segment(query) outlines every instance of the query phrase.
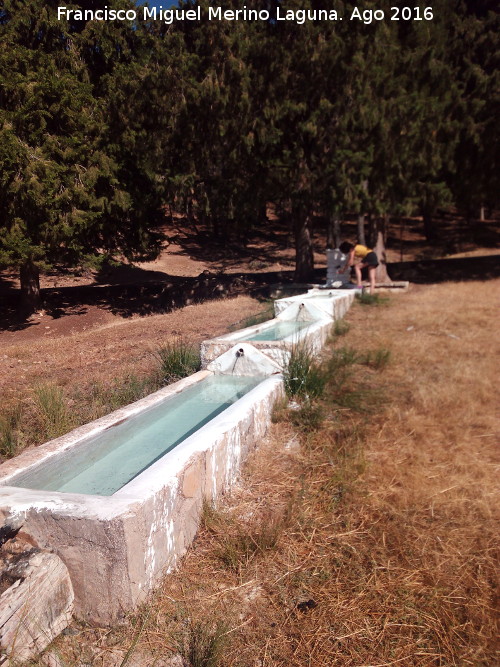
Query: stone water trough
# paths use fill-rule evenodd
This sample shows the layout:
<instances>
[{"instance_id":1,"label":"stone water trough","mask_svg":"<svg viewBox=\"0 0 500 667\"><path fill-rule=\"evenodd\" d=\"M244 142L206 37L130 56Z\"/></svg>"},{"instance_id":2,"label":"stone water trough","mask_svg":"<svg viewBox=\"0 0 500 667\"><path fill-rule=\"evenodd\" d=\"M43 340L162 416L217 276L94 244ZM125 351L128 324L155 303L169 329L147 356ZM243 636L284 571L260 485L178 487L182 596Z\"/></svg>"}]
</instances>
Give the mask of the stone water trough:
<instances>
[{"instance_id":1,"label":"stone water trough","mask_svg":"<svg viewBox=\"0 0 500 667\"><path fill-rule=\"evenodd\" d=\"M22 531L36 549L50 552L67 572L72 586L66 611L92 623L107 624L115 622L145 599L160 577L172 569L195 535L204 498L212 500L228 489L238 475L242 461L264 435L270 422L270 407L282 391L282 377L247 377L240 375L229 379L238 383L233 404L227 407L227 390L222 398L225 409L212 419L210 405L200 428L148 465L139 459L139 472L117 489L107 482L113 478L120 459L107 452L109 441L104 446L104 458L111 455L111 468L105 471L85 467L101 439L113 439L121 428L127 441L135 443L134 421L144 422L163 406L168 410L171 403L216 378L215 374L205 370L193 375L46 444L27 451L0 466L0 514L5 530ZM7 639L14 636L7 626L4 633L0 627L0 647L18 655L19 646L6 646ZM81 473L72 481L67 471L79 466ZM195 394L196 414L203 407ZM18 623L20 618L11 607L13 622ZM29 609L23 608L23 619L29 618ZM93 492L92 487L94 477L100 481ZM2 594L0 601L4 609L7 604ZM130 450L123 456L134 457ZM150 433L151 442L156 436Z\"/></svg>"},{"instance_id":2,"label":"stone water trough","mask_svg":"<svg viewBox=\"0 0 500 667\"><path fill-rule=\"evenodd\" d=\"M274 301L275 316L280 317L285 313L293 306L297 307L297 304L303 303L309 309L314 308L316 312L320 314L320 317L327 317L333 320L341 319L349 309L353 302L356 294L362 293L360 289L333 289L315 287L307 291L307 293L278 299Z\"/></svg>"},{"instance_id":3,"label":"stone water trough","mask_svg":"<svg viewBox=\"0 0 500 667\"><path fill-rule=\"evenodd\" d=\"M276 318L212 339L201 342L201 365L217 372L231 372L231 368L243 362L244 353L253 355L256 363L271 364L269 372L281 372L288 360L291 350L298 345L304 345L314 354L319 353L331 331L332 322L337 317L334 306L325 307L321 300L317 303L304 294L282 300L283 306L276 309L277 300L275 302ZM243 358L238 361L238 353Z\"/></svg>"},{"instance_id":4,"label":"stone water trough","mask_svg":"<svg viewBox=\"0 0 500 667\"><path fill-rule=\"evenodd\" d=\"M172 570L195 536L204 499L212 501L229 489L239 474L243 460L264 436L270 424L272 404L284 392L281 372L292 345L303 340L315 351L320 351L335 319L346 312L355 294L318 295L312 293L276 302L276 319L203 343L202 354L205 369L52 441L26 451L0 466L0 544L8 541L7 566L14 583L6 590L0 589L0 655L26 659L39 652L68 624L72 614L83 620L104 625L115 623L144 601L163 575ZM42 618L44 609L50 618L45 622Z\"/></svg>"}]
</instances>

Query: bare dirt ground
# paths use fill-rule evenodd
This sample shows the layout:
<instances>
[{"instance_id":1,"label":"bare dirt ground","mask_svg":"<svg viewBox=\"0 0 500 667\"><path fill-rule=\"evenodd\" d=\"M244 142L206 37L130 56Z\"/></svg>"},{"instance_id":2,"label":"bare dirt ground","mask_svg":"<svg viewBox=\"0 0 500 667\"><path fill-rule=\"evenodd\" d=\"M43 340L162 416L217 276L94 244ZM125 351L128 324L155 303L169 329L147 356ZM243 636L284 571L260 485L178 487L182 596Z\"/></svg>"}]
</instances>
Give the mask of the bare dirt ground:
<instances>
[{"instance_id":1,"label":"bare dirt ground","mask_svg":"<svg viewBox=\"0 0 500 667\"><path fill-rule=\"evenodd\" d=\"M92 286L99 287L132 284L143 284L195 277L205 272L229 274L244 273L291 272L294 267L294 247L293 238L287 226L273 220L269 228L256 232L250 241L226 240L215 241L205 230L192 228L184 221L179 219L166 226L163 231L165 238L161 254L155 261L108 267L99 272L91 271L72 272L55 270L41 276L41 287L47 289ZM389 225L387 243L387 263L444 258L466 258L498 254L500 245L500 229L498 216L468 227L448 214L438 222L440 240L430 245L422 236L422 224L420 219L409 219ZM86 304L82 307L67 307L63 302L55 316L45 311L22 324L0 319L0 346L5 341L9 343L15 338L20 341L33 337L56 335L83 330L108 322L106 309ZM325 269L325 257L326 241L324 231L319 226L313 237L315 267L321 271ZM14 296L19 284L17 273L2 271L0 275L0 305L4 297ZM344 222L345 237L355 239L356 227L353 222Z\"/></svg>"}]
</instances>

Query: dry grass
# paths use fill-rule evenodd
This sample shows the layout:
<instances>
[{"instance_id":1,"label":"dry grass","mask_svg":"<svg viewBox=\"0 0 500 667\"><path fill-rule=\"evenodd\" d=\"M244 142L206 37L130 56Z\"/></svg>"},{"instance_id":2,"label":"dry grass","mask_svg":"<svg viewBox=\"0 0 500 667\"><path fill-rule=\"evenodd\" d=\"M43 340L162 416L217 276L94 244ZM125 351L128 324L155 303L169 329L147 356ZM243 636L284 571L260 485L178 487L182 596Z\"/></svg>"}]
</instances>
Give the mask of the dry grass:
<instances>
[{"instance_id":1,"label":"dry grass","mask_svg":"<svg viewBox=\"0 0 500 667\"><path fill-rule=\"evenodd\" d=\"M415 289L404 296L393 297L388 307L356 306L349 314L350 332L332 344L366 351L391 350L390 362L378 367L355 362L343 385L342 396L358 395L358 404L340 405L333 389L322 402L324 421L319 430L298 429L281 413L269 439L247 465L241 486L214 512L208 511L195 545L185 556L180 570L163 581L147 605L131 618L128 626L111 630L80 628L79 636L62 638L55 643L65 665L119 666L130 646L139 666L161 665L174 652L189 656L194 645L217 646L203 664L225 667L318 666L490 666L499 662L495 605L498 601L497 557L498 499L498 428L495 387L498 371L494 303L500 281L488 283L450 284ZM370 400L370 413L363 412L363 400Z\"/></svg>"},{"instance_id":2,"label":"dry grass","mask_svg":"<svg viewBox=\"0 0 500 667\"><path fill-rule=\"evenodd\" d=\"M55 382L60 386L75 386L88 381L98 381L130 374L138 375L149 372L155 363L153 354L158 346L175 340L182 336L189 336L189 341L196 345L202 340L227 332L227 327L241 319L243 314L250 315L260 313L264 306L255 299L244 296L187 306L168 313L145 317L125 318L104 311L81 316L86 325L70 325L71 317L50 320L51 325L40 331L35 324L24 331L0 331L0 390L6 401L22 398L36 383ZM95 322L86 318L95 315Z\"/></svg>"}]
</instances>

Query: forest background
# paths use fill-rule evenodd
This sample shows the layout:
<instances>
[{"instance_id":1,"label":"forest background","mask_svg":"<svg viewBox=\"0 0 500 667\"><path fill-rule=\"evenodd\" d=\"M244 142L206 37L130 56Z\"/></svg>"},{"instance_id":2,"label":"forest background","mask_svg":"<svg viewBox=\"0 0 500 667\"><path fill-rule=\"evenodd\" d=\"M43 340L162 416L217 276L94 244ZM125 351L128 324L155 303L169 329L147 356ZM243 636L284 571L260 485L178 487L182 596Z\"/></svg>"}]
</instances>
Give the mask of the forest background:
<instances>
[{"instance_id":1,"label":"forest background","mask_svg":"<svg viewBox=\"0 0 500 667\"><path fill-rule=\"evenodd\" d=\"M0 104L0 265L18 269L26 314L40 307L39 273L55 267L98 266L115 259L129 261L153 258L160 250L166 215L179 214L195 229L201 228L212 238L244 241L256 229L270 226L273 219L288 224L295 242L295 279L310 280L314 266L311 234L314 224L325 225L330 246L338 245L342 221L349 215L358 217L358 238L376 246L382 256L388 219L420 214L428 242L436 237L435 217L438 210L455 206L467 225L498 204L499 15L492 0L438 0L432 4L433 20L350 22L201 21L176 23L111 21L58 21L56 0L4 0L0 2L0 31L2 38ZM310 9L333 8L322 0L286 1L280 7ZM276 9L276 1L247 1L246 8ZM103 8L102 2L91 0L66 6L85 9ZM132 0L108 0L108 8L134 8ZM362 9L386 9L398 2L367 2ZM334 7L346 15L357 3L335 2ZM241 8L239 2L229 1L225 7Z\"/></svg>"}]
</instances>

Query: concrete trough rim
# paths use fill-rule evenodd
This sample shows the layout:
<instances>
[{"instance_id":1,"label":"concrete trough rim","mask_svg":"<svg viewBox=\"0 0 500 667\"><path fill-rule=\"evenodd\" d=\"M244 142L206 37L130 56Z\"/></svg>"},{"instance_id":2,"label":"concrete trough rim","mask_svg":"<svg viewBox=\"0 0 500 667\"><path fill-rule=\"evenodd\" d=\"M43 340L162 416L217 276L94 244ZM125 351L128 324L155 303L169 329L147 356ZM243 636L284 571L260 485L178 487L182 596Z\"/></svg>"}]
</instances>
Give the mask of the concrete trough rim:
<instances>
[{"instance_id":1,"label":"concrete trough rim","mask_svg":"<svg viewBox=\"0 0 500 667\"><path fill-rule=\"evenodd\" d=\"M154 494L159 488L163 487L177 479L178 471L195 455L208 449L215 440L226 433L240 421L242 410L251 409L260 396L267 395L271 388L283 383L283 378L280 374L265 378L243 396L180 443L123 487L110 496L103 498L127 499L132 501L141 500L148 494ZM150 479L146 484L146 477L163 472L168 465L173 468L166 476L159 479L157 486L152 486Z\"/></svg>"},{"instance_id":2,"label":"concrete trough rim","mask_svg":"<svg viewBox=\"0 0 500 667\"><path fill-rule=\"evenodd\" d=\"M284 392L281 373L266 377L229 407L203 426L173 449L112 495L103 496L30 489L22 487L0 486L0 510L7 525L20 528L42 549L56 553L67 566L75 593L75 613L79 618L98 624L114 622L142 601L158 579L171 570L190 544L197 530L203 498L215 500L232 486L240 473L242 463L266 432L270 422L269 406ZM197 374L200 379L214 376L210 371Z\"/></svg>"},{"instance_id":3,"label":"concrete trough rim","mask_svg":"<svg viewBox=\"0 0 500 667\"><path fill-rule=\"evenodd\" d=\"M207 450L215 440L225 434L240 421L242 409L249 408L262 396L283 382L281 373L266 378L225 410L207 423L113 494L108 496L93 494L84 494L32 489L26 487L10 486L0 479L0 507L8 505L15 510L11 515L21 515L29 509L49 509L57 513L58 510L87 516L92 515L98 519L110 519L132 510L134 505L155 494L162 488L176 486L178 473L193 455ZM141 408L146 409L214 374L210 371L201 371L153 394L158 398L153 404L142 399L130 405L136 407L129 417L141 412ZM157 484L153 485L148 477L156 472L164 472L168 465L171 469L166 476L159 476ZM60 450L50 451L51 457L81 443L82 437ZM17 469L14 473L25 472L50 458L44 457L25 468ZM123 412L123 407L104 417L120 416ZM63 436L45 444L50 445L67 437ZM106 418L99 418L96 422L101 422ZM104 432L107 427L95 432ZM166 389L174 390L166 393Z\"/></svg>"},{"instance_id":4,"label":"concrete trough rim","mask_svg":"<svg viewBox=\"0 0 500 667\"><path fill-rule=\"evenodd\" d=\"M287 344L300 342L303 338L307 338L308 335L320 327L332 323L332 318L325 316L323 318L309 321L308 326L297 333L290 334L279 340L244 340L225 334L225 335L205 340L202 344L207 345L214 342L229 343L236 346L239 342L246 343L255 347L262 345L268 346L271 344L278 348L282 343ZM255 330L259 332L266 329L254 327L250 327L241 331ZM270 321L274 323L281 322L290 320L284 320L276 318Z\"/></svg>"},{"instance_id":5,"label":"concrete trough rim","mask_svg":"<svg viewBox=\"0 0 500 667\"><path fill-rule=\"evenodd\" d=\"M296 301L313 302L313 296L297 295L293 308L281 316L260 324L207 341L237 349L244 346L251 348L247 365L235 372L233 358L229 368L205 369L38 447L25 452L0 467L0 510L5 520L20 527L42 548L56 553L67 566L75 593L75 615L98 624L114 622L142 602L160 577L169 572L183 555L196 534L204 500L214 500L230 489L240 474L243 462L264 437L271 422L271 405L284 394L282 369L274 357L280 356L279 348L289 356L293 343L309 342L315 353L322 348L334 319L326 313L317 315L318 308L299 308ZM18 475L28 472L128 419L132 419L205 379L218 375L249 375L252 368L257 384L232 404L198 429L111 495L95 495L31 489L8 485ZM270 327L276 323L296 319L307 322L307 327L278 341L241 341L248 332ZM270 364L258 364L262 356L269 356ZM339 290L331 300L344 296ZM346 299L345 310L349 307L353 299Z\"/></svg>"},{"instance_id":6,"label":"concrete trough rim","mask_svg":"<svg viewBox=\"0 0 500 667\"><path fill-rule=\"evenodd\" d=\"M207 346L214 343L230 343L235 346L240 342L247 343L256 347L273 345L277 347L282 343L296 343L307 337L310 333L314 332L317 328L331 322L332 318L325 313L321 318L308 320L303 320L309 325L298 332L291 333L279 340L251 340L244 338L251 332L259 333L271 328L277 323L295 321L282 316L283 310L279 315L272 319L256 325L252 325L243 329L204 340L200 345Z\"/></svg>"},{"instance_id":7,"label":"concrete trough rim","mask_svg":"<svg viewBox=\"0 0 500 667\"><path fill-rule=\"evenodd\" d=\"M311 288L306 294L286 296L275 300L275 312L278 311L276 317L280 317L285 310L292 305L302 300L314 304L315 299L321 299L320 303L325 303L325 297L329 297L332 302L347 296L354 296L361 293L363 290L355 288L353 289L331 288L325 289ZM290 305L283 306L288 303Z\"/></svg>"},{"instance_id":8,"label":"concrete trough rim","mask_svg":"<svg viewBox=\"0 0 500 667\"><path fill-rule=\"evenodd\" d=\"M263 341L252 341L245 338L248 334L254 332L259 333L273 327L278 322L291 321L285 319L276 317L271 320L266 321L260 324L250 326L231 333L204 340L201 345L207 345L213 342L230 342L234 344L241 342L252 344ZM291 334L278 341L264 341L268 343L271 342L277 343L284 342L288 342L293 338L304 333L302 332Z\"/></svg>"},{"instance_id":9,"label":"concrete trough rim","mask_svg":"<svg viewBox=\"0 0 500 667\"><path fill-rule=\"evenodd\" d=\"M79 445L83 440L99 435L148 408L153 407L169 397L173 396L213 375L211 371L201 370L189 376L156 391L134 402L120 408L97 419L75 428L66 434L24 451L12 459L0 464L0 490L8 486L7 482L18 474L20 470L27 471ZM63 494L67 495L81 495L79 494Z\"/></svg>"}]
</instances>

